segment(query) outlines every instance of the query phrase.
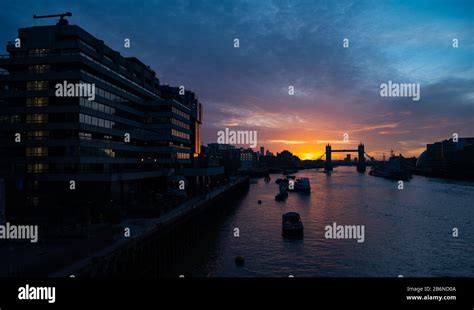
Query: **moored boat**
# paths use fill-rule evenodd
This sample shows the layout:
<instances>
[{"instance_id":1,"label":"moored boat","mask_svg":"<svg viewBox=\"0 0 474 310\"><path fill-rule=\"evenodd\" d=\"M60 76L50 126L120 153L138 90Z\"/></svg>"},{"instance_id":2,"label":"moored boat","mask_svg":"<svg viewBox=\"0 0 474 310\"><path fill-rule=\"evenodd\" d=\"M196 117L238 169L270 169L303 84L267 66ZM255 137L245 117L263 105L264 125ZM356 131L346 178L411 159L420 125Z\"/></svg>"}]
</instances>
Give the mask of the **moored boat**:
<instances>
[{"instance_id":1,"label":"moored boat","mask_svg":"<svg viewBox=\"0 0 474 310\"><path fill-rule=\"evenodd\" d=\"M294 236L299 237L303 236L304 227L301 221L300 215L298 213L294 212L289 212L282 215L282 235L285 236Z\"/></svg>"},{"instance_id":2,"label":"moored boat","mask_svg":"<svg viewBox=\"0 0 474 310\"><path fill-rule=\"evenodd\" d=\"M289 187L289 191L307 192L311 192L311 188L309 179L307 178L300 178L295 181L290 181Z\"/></svg>"},{"instance_id":3,"label":"moored boat","mask_svg":"<svg viewBox=\"0 0 474 310\"><path fill-rule=\"evenodd\" d=\"M289 182L289 180L287 179L280 178L276 180L275 183L277 184L284 183L288 184Z\"/></svg>"},{"instance_id":4,"label":"moored boat","mask_svg":"<svg viewBox=\"0 0 474 310\"><path fill-rule=\"evenodd\" d=\"M283 201L287 199L288 195L288 191L287 193L288 187L288 183L282 182L280 182L279 185L279 193L275 196L275 200L279 201Z\"/></svg>"},{"instance_id":5,"label":"moored boat","mask_svg":"<svg viewBox=\"0 0 474 310\"><path fill-rule=\"evenodd\" d=\"M403 156L392 156L387 163L383 163L377 166L373 166L369 173L371 176L381 177L394 180L400 180L407 181L412 178L412 173L410 169L406 164Z\"/></svg>"},{"instance_id":6,"label":"moored boat","mask_svg":"<svg viewBox=\"0 0 474 310\"><path fill-rule=\"evenodd\" d=\"M294 187L295 191L308 192L312 191L311 190L310 182L308 178L299 178L301 179L297 179L295 184Z\"/></svg>"}]
</instances>

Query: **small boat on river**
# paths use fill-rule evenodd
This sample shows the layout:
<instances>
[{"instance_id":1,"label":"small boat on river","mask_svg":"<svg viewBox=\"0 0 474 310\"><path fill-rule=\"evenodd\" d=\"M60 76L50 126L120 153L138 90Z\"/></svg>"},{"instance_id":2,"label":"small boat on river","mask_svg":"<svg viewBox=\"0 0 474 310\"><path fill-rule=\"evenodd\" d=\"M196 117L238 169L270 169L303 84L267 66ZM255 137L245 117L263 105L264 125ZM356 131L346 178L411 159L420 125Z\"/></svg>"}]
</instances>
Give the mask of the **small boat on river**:
<instances>
[{"instance_id":1,"label":"small boat on river","mask_svg":"<svg viewBox=\"0 0 474 310\"><path fill-rule=\"evenodd\" d=\"M303 235L304 227L301 221L300 215L298 213L294 212L289 212L282 215L282 235L285 236L302 237Z\"/></svg>"},{"instance_id":2,"label":"small boat on river","mask_svg":"<svg viewBox=\"0 0 474 310\"><path fill-rule=\"evenodd\" d=\"M280 182L279 185L279 193L275 196L275 200L278 201L283 201L287 199L288 197L288 183L282 182Z\"/></svg>"}]
</instances>

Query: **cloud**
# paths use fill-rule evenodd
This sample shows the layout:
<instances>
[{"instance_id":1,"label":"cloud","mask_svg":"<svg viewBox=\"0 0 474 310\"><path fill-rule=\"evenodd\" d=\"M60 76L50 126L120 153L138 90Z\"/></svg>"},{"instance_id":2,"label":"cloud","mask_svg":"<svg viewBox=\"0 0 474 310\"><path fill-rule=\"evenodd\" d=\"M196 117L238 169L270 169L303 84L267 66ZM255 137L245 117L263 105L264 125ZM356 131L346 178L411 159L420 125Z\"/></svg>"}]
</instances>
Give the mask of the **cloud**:
<instances>
[{"instance_id":1,"label":"cloud","mask_svg":"<svg viewBox=\"0 0 474 310\"><path fill-rule=\"evenodd\" d=\"M261 142L268 143L276 143L290 145L304 144L308 143L308 141L304 141L288 140L266 140Z\"/></svg>"},{"instance_id":2,"label":"cloud","mask_svg":"<svg viewBox=\"0 0 474 310\"><path fill-rule=\"evenodd\" d=\"M281 128L285 127L288 128L295 125L304 123L305 121L302 117L295 113L285 114L269 112L258 108L252 109L227 106L224 106L219 109L221 118L217 123L219 126L231 124L232 126L251 127L276 128Z\"/></svg>"},{"instance_id":3,"label":"cloud","mask_svg":"<svg viewBox=\"0 0 474 310\"><path fill-rule=\"evenodd\" d=\"M373 130L389 128L389 129L396 128L399 126L399 123L390 123L388 124L381 124L366 126L361 127L353 129L351 129L351 132L370 131L374 131Z\"/></svg>"},{"instance_id":4,"label":"cloud","mask_svg":"<svg viewBox=\"0 0 474 310\"><path fill-rule=\"evenodd\" d=\"M323 141L335 144L343 132L348 132L355 141L363 141L369 149L388 150L401 146L396 141L434 142L458 133L462 136L474 136L472 117L474 113L474 55L472 5L469 1L452 3L448 1L432 5L428 2L335 1L165 1L116 1L112 3L86 0L64 4L52 0L28 1L6 2L0 11L0 42L15 39L19 27L54 23L54 20L32 21L31 15L72 10L71 23L80 26L126 56L135 56L151 67L163 83L183 86L196 92L204 106L203 141L208 142L215 139L215 130L227 127L243 127L249 130L258 129L259 137L286 145L283 141ZM417 103L408 98L379 98L379 85L387 81L419 81L421 85L421 100ZM460 39L460 49L453 49L450 45L454 34ZM122 40L127 36L131 39L132 49L124 49ZM295 86L295 96L286 95L289 84ZM342 48L342 38L350 38L350 48ZM233 38L240 38L240 49L233 48ZM286 144L298 148L303 144ZM417 148L414 144L405 147Z\"/></svg>"},{"instance_id":5,"label":"cloud","mask_svg":"<svg viewBox=\"0 0 474 310\"><path fill-rule=\"evenodd\" d=\"M412 132L409 130L403 130L401 131L383 131L377 132L381 135L395 135L408 134Z\"/></svg>"},{"instance_id":6,"label":"cloud","mask_svg":"<svg viewBox=\"0 0 474 310\"><path fill-rule=\"evenodd\" d=\"M320 144L356 144L360 142L356 140L343 141L342 139L340 140L316 140L315 143Z\"/></svg>"}]
</instances>

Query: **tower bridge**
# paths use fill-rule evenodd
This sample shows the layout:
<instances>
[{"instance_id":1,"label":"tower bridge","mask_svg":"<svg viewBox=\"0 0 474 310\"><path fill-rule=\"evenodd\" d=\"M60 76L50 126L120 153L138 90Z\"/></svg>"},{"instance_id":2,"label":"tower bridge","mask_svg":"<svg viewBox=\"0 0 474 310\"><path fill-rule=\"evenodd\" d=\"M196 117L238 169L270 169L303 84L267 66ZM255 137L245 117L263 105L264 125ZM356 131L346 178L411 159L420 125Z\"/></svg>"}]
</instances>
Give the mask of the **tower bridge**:
<instances>
[{"instance_id":1,"label":"tower bridge","mask_svg":"<svg viewBox=\"0 0 474 310\"><path fill-rule=\"evenodd\" d=\"M357 167L357 171L360 172L365 172L366 170L366 164L365 155L367 155L370 159L371 157L366 153L365 152L365 147L363 143L360 143L357 148L358 149L345 149L333 150L330 144L326 144L326 152L318 159L320 159L325 156L325 163L324 167L325 171L329 171L333 170L332 157L332 153L338 152L349 153L358 153Z\"/></svg>"}]
</instances>

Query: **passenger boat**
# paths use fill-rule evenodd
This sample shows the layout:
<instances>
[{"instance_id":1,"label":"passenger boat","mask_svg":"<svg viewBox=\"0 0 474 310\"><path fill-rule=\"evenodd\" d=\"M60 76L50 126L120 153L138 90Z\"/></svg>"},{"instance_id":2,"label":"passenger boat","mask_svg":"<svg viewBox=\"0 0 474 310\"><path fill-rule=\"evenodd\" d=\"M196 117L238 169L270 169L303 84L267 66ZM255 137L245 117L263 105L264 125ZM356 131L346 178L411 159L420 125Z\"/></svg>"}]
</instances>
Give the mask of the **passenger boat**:
<instances>
[{"instance_id":1,"label":"passenger boat","mask_svg":"<svg viewBox=\"0 0 474 310\"><path fill-rule=\"evenodd\" d=\"M404 157L400 156L392 156L387 163L382 163L381 165L373 166L369 174L373 176L396 180L400 180L407 181L412 178L412 174L410 168L406 165Z\"/></svg>"}]
</instances>

